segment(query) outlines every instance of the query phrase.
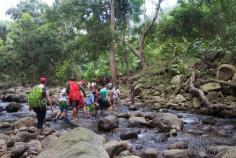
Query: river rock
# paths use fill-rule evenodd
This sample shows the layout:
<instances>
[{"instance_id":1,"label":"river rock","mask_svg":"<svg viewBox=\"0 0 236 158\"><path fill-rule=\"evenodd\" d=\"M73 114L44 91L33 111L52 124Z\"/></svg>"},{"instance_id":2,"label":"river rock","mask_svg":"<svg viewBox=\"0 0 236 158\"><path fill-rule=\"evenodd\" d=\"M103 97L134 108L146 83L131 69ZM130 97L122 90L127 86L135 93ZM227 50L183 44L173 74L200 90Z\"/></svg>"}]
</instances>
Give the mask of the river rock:
<instances>
[{"instance_id":1,"label":"river rock","mask_svg":"<svg viewBox=\"0 0 236 158\"><path fill-rule=\"evenodd\" d=\"M193 106L195 109L199 109L201 106L201 102L198 98L194 97L192 101L193 101Z\"/></svg>"},{"instance_id":2,"label":"river rock","mask_svg":"<svg viewBox=\"0 0 236 158\"><path fill-rule=\"evenodd\" d=\"M176 102L180 103L186 101L186 99L180 94L178 94L175 98L175 102Z\"/></svg>"},{"instance_id":3,"label":"river rock","mask_svg":"<svg viewBox=\"0 0 236 158\"><path fill-rule=\"evenodd\" d=\"M136 84L138 85L135 85L133 92L134 97L135 96L137 96L142 92L142 88L145 87L141 84Z\"/></svg>"},{"instance_id":4,"label":"river rock","mask_svg":"<svg viewBox=\"0 0 236 158\"><path fill-rule=\"evenodd\" d=\"M20 104L15 102L12 102L6 106L6 111L9 112L16 112L20 110L21 109L21 105Z\"/></svg>"},{"instance_id":5,"label":"river rock","mask_svg":"<svg viewBox=\"0 0 236 158\"><path fill-rule=\"evenodd\" d=\"M130 117L129 120L129 126L132 127L145 127L149 126L149 125L145 118L143 117Z\"/></svg>"},{"instance_id":6,"label":"river rock","mask_svg":"<svg viewBox=\"0 0 236 158\"><path fill-rule=\"evenodd\" d=\"M10 157L13 158L19 158L28 148L28 144L23 142L16 142L14 146L10 152Z\"/></svg>"},{"instance_id":7,"label":"river rock","mask_svg":"<svg viewBox=\"0 0 236 158\"><path fill-rule=\"evenodd\" d=\"M187 149L188 147L188 146L187 142L183 141L178 142L173 144L168 145L167 149Z\"/></svg>"},{"instance_id":8,"label":"river rock","mask_svg":"<svg viewBox=\"0 0 236 158\"><path fill-rule=\"evenodd\" d=\"M173 149L171 150L167 150L163 152L163 158L189 158L186 151L184 150L177 149Z\"/></svg>"},{"instance_id":9,"label":"river rock","mask_svg":"<svg viewBox=\"0 0 236 158\"><path fill-rule=\"evenodd\" d=\"M148 148L144 150L143 153L143 157L146 158L158 158L159 153L157 149L155 148Z\"/></svg>"},{"instance_id":10,"label":"river rock","mask_svg":"<svg viewBox=\"0 0 236 158\"><path fill-rule=\"evenodd\" d=\"M0 108L0 113L6 110L4 109L6 108L0 107Z\"/></svg>"},{"instance_id":11,"label":"river rock","mask_svg":"<svg viewBox=\"0 0 236 158\"><path fill-rule=\"evenodd\" d=\"M29 133L25 131L18 133L17 136L20 140L22 142L28 142L32 139L36 139L37 138L37 134L35 133L36 134Z\"/></svg>"},{"instance_id":12,"label":"river rock","mask_svg":"<svg viewBox=\"0 0 236 158\"><path fill-rule=\"evenodd\" d=\"M210 83L207 83L200 86L200 88L203 92L208 93L210 91L218 90L221 89L221 85L219 83L215 83L214 82Z\"/></svg>"},{"instance_id":13,"label":"river rock","mask_svg":"<svg viewBox=\"0 0 236 158\"><path fill-rule=\"evenodd\" d=\"M6 149L7 147L6 140L2 139L0 139L0 149Z\"/></svg>"},{"instance_id":14,"label":"river rock","mask_svg":"<svg viewBox=\"0 0 236 158\"><path fill-rule=\"evenodd\" d=\"M107 142L105 145L104 143L105 147L105 148L110 157L116 156L120 154L119 153L123 151L128 149L128 144L126 142L122 141L112 140L114 141Z\"/></svg>"},{"instance_id":15,"label":"river rock","mask_svg":"<svg viewBox=\"0 0 236 158\"><path fill-rule=\"evenodd\" d=\"M2 99L2 101L7 102L12 102L23 103L27 102L27 97L24 95L18 94L20 95L16 94L7 94L9 95L5 95Z\"/></svg>"},{"instance_id":16,"label":"river rock","mask_svg":"<svg viewBox=\"0 0 236 158\"><path fill-rule=\"evenodd\" d=\"M158 113L156 118L151 121L150 124L153 127L155 127L159 129L164 132L168 132L172 129L174 129L181 130L183 125L183 124L182 120L178 118L175 114L169 113Z\"/></svg>"},{"instance_id":17,"label":"river rock","mask_svg":"<svg viewBox=\"0 0 236 158\"><path fill-rule=\"evenodd\" d=\"M211 117L207 117L202 119L203 124L208 124L215 125L217 123L216 119L215 119Z\"/></svg>"},{"instance_id":18,"label":"river rock","mask_svg":"<svg viewBox=\"0 0 236 158\"><path fill-rule=\"evenodd\" d=\"M224 64L220 65L217 71L217 79L221 80L225 80L226 81L231 80L234 74L235 72L236 74L236 67L233 65L227 64Z\"/></svg>"},{"instance_id":19,"label":"river rock","mask_svg":"<svg viewBox=\"0 0 236 158\"><path fill-rule=\"evenodd\" d=\"M118 127L119 125L119 120L115 115L111 115L106 117L105 117L100 120L99 119L98 125L98 129L104 131L109 131L114 129Z\"/></svg>"},{"instance_id":20,"label":"river rock","mask_svg":"<svg viewBox=\"0 0 236 158\"><path fill-rule=\"evenodd\" d=\"M43 135L47 136L55 132L55 130L49 127L45 128L43 131Z\"/></svg>"},{"instance_id":21,"label":"river rock","mask_svg":"<svg viewBox=\"0 0 236 158\"><path fill-rule=\"evenodd\" d=\"M122 118L129 119L130 117L130 113L126 112L124 113L118 113L117 116L118 118Z\"/></svg>"},{"instance_id":22,"label":"river rock","mask_svg":"<svg viewBox=\"0 0 236 158\"><path fill-rule=\"evenodd\" d=\"M134 155L130 155L132 156L127 156L121 158L141 158L141 157Z\"/></svg>"},{"instance_id":23,"label":"river rock","mask_svg":"<svg viewBox=\"0 0 236 158\"><path fill-rule=\"evenodd\" d=\"M232 78L232 82L235 83L236 83L236 74L235 72Z\"/></svg>"},{"instance_id":24,"label":"river rock","mask_svg":"<svg viewBox=\"0 0 236 158\"><path fill-rule=\"evenodd\" d=\"M109 158L109 156L104 147L101 136L100 136L89 130L81 127L74 129L67 133L67 134L63 135L52 143L48 145L48 147L44 151L39 154L38 158L76 158Z\"/></svg>"},{"instance_id":25,"label":"river rock","mask_svg":"<svg viewBox=\"0 0 236 158\"><path fill-rule=\"evenodd\" d=\"M138 137L139 132L140 134L140 130L128 130L130 131L125 131L125 132L120 134L120 136L121 140L122 140L137 139Z\"/></svg>"},{"instance_id":26,"label":"river rock","mask_svg":"<svg viewBox=\"0 0 236 158\"><path fill-rule=\"evenodd\" d=\"M33 153L37 152L35 153L39 153L43 150L41 142L38 140L30 140L32 141L28 142L29 150L28 148L29 152Z\"/></svg>"},{"instance_id":27,"label":"river rock","mask_svg":"<svg viewBox=\"0 0 236 158\"><path fill-rule=\"evenodd\" d=\"M198 154L199 158L209 158L208 154L206 152L202 151L201 150Z\"/></svg>"},{"instance_id":28,"label":"river rock","mask_svg":"<svg viewBox=\"0 0 236 158\"><path fill-rule=\"evenodd\" d=\"M8 128L12 127L12 124L8 122L1 122L0 120L0 128Z\"/></svg>"},{"instance_id":29,"label":"river rock","mask_svg":"<svg viewBox=\"0 0 236 158\"><path fill-rule=\"evenodd\" d=\"M123 157L122 158L127 156L131 156L132 155L130 151L129 150L125 150L119 153L119 157Z\"/></svg>"},{"instance_id":30,"label":"river rock","mask_svg":"<svg viewBox=\"0 0 236 158\"><path fill-rule=\"evenodd\" d=\"M33 133L37 132L37 128L33 126L30 127L26 130L31 133Z\"/></svg>"},{"instance_id":31,"label":"river rock","mask_svg":"<svg viewBox=\"0 0 236 158\"><path fill-rule=\"evenodd\" d=\"M22 127L28 127L32 126L36 124L36 119L35 119L32 117L25 117L20 119L14 123L14 127L18 129Z\"/></svg>"}]
</instances>

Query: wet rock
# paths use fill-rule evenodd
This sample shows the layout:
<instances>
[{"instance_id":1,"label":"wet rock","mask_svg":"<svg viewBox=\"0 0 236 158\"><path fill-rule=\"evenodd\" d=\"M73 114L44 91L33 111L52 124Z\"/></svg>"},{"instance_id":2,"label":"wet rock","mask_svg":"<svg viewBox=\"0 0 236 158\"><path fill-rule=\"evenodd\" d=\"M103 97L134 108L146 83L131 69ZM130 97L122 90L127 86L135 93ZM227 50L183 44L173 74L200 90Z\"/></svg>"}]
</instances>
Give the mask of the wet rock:
<instances>
[{"instance_id":1,"label":"wet rock","mask_svg":"<svg viewBox=\"0 0 236 158\"><path fill-rule=\"evenodd\" d=\"M29 148L30 149L28 149L30 153L39 153L43 150L41 142L38 140L31 140L28 144Z\"/></svg>"},{"instance_id":2,"label":"wet rock","mask_svg":"<svg viewBox=\"0 0 236 158\"><path fill-rule=\"evenodd\" d=\"M3 158L7 158L7 154L6 156L7 152L6 149L0 149L0 157ZM9 156L8 155L8 157L9 157Z\"/></svg>"},{"instance_id":3,"label":"wet rock","mask_svg":"<svg viewBox=\"0 0 236 158\"><path fill-rule=\"evenodd\" d=\"M176 129L173 129L168 133L172 136L177 136L178 132Z\"/></svg>"},{"instance_id":4,"label":"wet rock","mask_svg":"<svg viewBox=\"0 0 236 158\"><path fill-rule=\"evenodd\" d=\"M121 140L138 139L136 138L138 138L138 134L140 134L140 130L128 130L130 131L125 131L125 133L121 133L120 136Z\"/></svg>"},{"instance_id":5,"label":"wet rock","mask_svg":"<svg viewBox=\"0 0 236 158\"><path fill-rule=\"evenodd\" d=\"M180 119L175 115L171 113L158 113L156 118L151 121L150 124L151 126L159 129L164 132L168 132L172 129L174 129L181 130L183 125L183 123L181 119Z\"/></svg>"},{"instance_id":6,"label":"wet rock","mask_svg":"<svg viewBox=\"0 0 236 158\"><path fill-rule=\"evenodd\" d=\"M232 79L234 74L235 72L236 74L236 67L233 65L227 64L224 64L220 65L217 71L217 79L222 80L223 80L227 81Z\"/></svg>"},{"instance_id":7,"label":"wet rock","mask_svg":"<svg viewBox=\"0 0 236 158\"><path fill-rule=\"evenodd\" d=\"M28 127L32 126L36 124L36 119L35 119L32 117L25 117L20 119L14 123L14 127L18 129L22 127Z\"/></svg>"},{"instance_id":8,"label":"wet rock","mask_svg":"<svg viewBox=\"0 0 236 158\"><path fill-rule=\"evenodd\" d=\"M183 118L183 116L184 115L180 114L175 115L179 118Z\"/></svg>"},{"instance_id":9,"label":"wet rock","mask_svg":"<svg viewBox=\"0 0 236 158\"><path fill-rule=\"evenodd\" d=\"M134 155L130 155L132 156L127 156L121 158L141 158L141 157Z\"/></svg>"},{"instance_id":10,"label":"wet rock","mask_svg":"<svg viewBox=\"0 0 236 158\"><path fill-rule=\"evenodd\" d=\"M35 133L36 134L29 133L25 131L18 133L18 135L17 135L21 142L29 142L31 138L32 139L36 139L37 138L37 134Z\"/></svg>"},{"instance_id":11,"label":"wet rock","mask_svg":"<svg viewBox=\"0 0 236 158\"><path fill-rule=\"evenodd\" d=\"M31 133L33 133L37 132L37 128L33 126L30 127L26 130Z\"/></svg>"},{"instance_id":12,"label":"wet rock","mask_svg":"<svg viewBox=\"0 0 236 158\"><path fill-rule=\"evenodd\" d=\"M98 125L98 129L104 131L109 131L114 129L118 127L119 123L119 119L115 116L114 115L110 115L110 116L105 117L100 120L99 121Z\"/></svg>"},{"instance_id":13,"label":"wet rock","mask_svg":"<svg viewBox=\"0 0 236 158\"><path fill-rule=\"evenodd\" d=\"M14 146L10 152L10 157L13 158L19 158L28 148L28 144L23 142L16 142Z\"/></svg>"},{"instance_id":14,"label":"wet rock","mask_svg":"<svg viewBox=\"0 0 236 158\"><path fill-rule=\"evenodd\" d=\"M201 102L198 98L194 97L193 100L193 106L195 109L199 109L201 106Z\"/></svg>"},{"instance_id":15,"label":"wet rock","mask_svg":"<svg viewBox=\"0 0 236 158\"><path fill-rule=\"evenodd\" d=\"M144 150L143 153L143 157L146 158L158 158L159 153L157 149L153 148L148 148Z\"/></svg>"},{"instance_id":16,"label":"wet rock","mask_svg":"<svg viewBox=\"0 0 236 158\"><path fill-rule=\"evenodd\" d=\"M129 110L133 111L137 111L139 108L139 106L135 105L130 105L129 108Z\"/></svg>"},{"instance_id":17,"label":"wet rock","mask_svg":"<svg viewBox=\"0 0 236 158\"><path fill-rule=\"evenodd\" d=\"M13 147L15 143L17 140L15 139L10 139L6 142L7 148Z\"/></svg>"},{"instance_id":18,"label":"wet rock","mask_svg":"<svg viewBox=\"0 0 236 158\"><path fill-rule=\"evenodd\" d=\"M185 150L175 149L171 149L173 150L167 150L163 152L163 158L189 158Z\"/></svg>"},{"instance_id":19,"label":"wet rock","mask_svg":"<svg viewBox=\"0 0 236 158\"><path fill-rule=\"evenodd\" d=\"M145 118L143 117L130 117L129 120L129 127L145 127L149 126L149 125Z\"/></svg>"},{"instance_id":20,"label":"wet rock","mask_svg":"<svg viewBox=\"0 0 236 158\"><path fill-rule=\"evenodd\" d=\"M180 103L186 101L186 99L180 94L178 94L175 98L175 102L176 102Z\"/></svg>"},{"instance_id":21,"label":"wet rock","mask_svg":"<svg viewBox=\"0 0 236 158\"><path fill-rule=\"evenodd\" d=\"M221 89L221 85L219 83L215 83L213 82L211 83L207 83L203 85L200 86L200 88L203 92L208 93L210 91L218 90Z\"/></svg>"},{"instance_id":22,"label":"wet rock","mask_svg":"<svg viewBox=\"0 0 236 158\"><path fill-rule=\"evenodd\" d=\"M156 117L156 113L150 112L145 112L147 113L143 113L145 114L143 115L146 119L151 120L155 118Z\"/></svg>"},{"instance_id":23,"label":"wet rock","mask_svg":"<svg viewBox=\"0 0 236 158\"><path fill-rule=\"evenodd\" d=\"M58 158L60 157L67 158L109 158L109 156L106 151L101 138L102 137L87 129L79 127L79 128L74 129L59 138L49 145L44 151L39 154L38 158Z\"/></svg>"},{"instance_id":24,"label":"wet rock","mask_svg":"<svg viewBox=\"0 0 236 158\"><path fill-rule=\"evenodd\" d=\"M43 135L47 136L55 132L55 130L49 127L50 128L45 128L43 131Z\"/></svg>"},{"instance_id":25,"label":"wet rock","mask_svg":"<svg viewBox=\"0 0 236 158\"><path fill-rule=\"evenodd\" d=\"M21 105L19 103L13 102L9 104L6 106L6 111L11 113L12 112L16 112L20 110L21 109Z\"/></svg>"},{"instance_id":26,"label":"wet rock","mask_svg":"<svg viewBox=\"0 0 236 158\"><path fill-rule=\"evenodd\" d=\"M120 154L119 153L123 151L128 149L128 144L126 142L122 141L113 140L113 141L108 142L105 144L104 145L106 150L110 157L116 156Z\"/></svg>"},{"instance_id":27,"label":"wet rock","mask_svg":"<svg viewBox=\"0 0 236 158\"><path fill-rule=\"evenodd\" d=\"M20 132L28 130L27 129L27 127L23 127L19 128L19 130Z\"/></svg>"},{"instance_id":28,"label":"wet rock","mask_svg":"<svg viewBox=\"0 0 236 158\"><path fill-rule=\"evenodd\" d=\"M168 133L160 133L159 136L158 142L162 142L162 143L167 141L170 136L170 134Z\"/></svg>"},{"instance_id":29,"label":"wet rock","mask_svg":"<svg viewBox=\"0 0 236 158\"><path fill-rule=\"evenodd\" d=\"M187 142L182 141L172 144L168 145L167 149L187 149L188 147L188 146Z\"/></svg>"},{"instance_id":30,"label":"wet rock","mask_svg":"<svg viewBox=\"0 0 236 158\"><path fill-rule=\"evenodd\" d=\"M4 109L6 108L0 107L0 108L0 113L6 110Z\"/></svg>"},{"instance_id":31,"label":"wet rock","mask_svg":"<svg viewBox=\"0 0 236 158\"><path fill-rule=\"evenodd\" d=\"M8 128L12 127L12 124L8 122L0 122L0 128Z\"/></svg>"},{"instance_id":32,"label":"wet rock","mask_svg":"<svg viewBox=\"0 0 236 158\"><path fill-rule=\"evenodd\" d=\"M25 95L21 95L7 94L9 95L5 95L2 99L2 101L7 102L12 102L23 103L27 102L27 97Z\"/></svg>"},{"instance_id":33,"label":"wet rock","mask_svg":"<svg viewBox=\"0 0 236 158\"><path fill-rule=\"evenodd\" d=\"M127 112L125 113L121 113L117 114L118 119L119 118L122 118L129 119L130 115L131 114Z\"/></svg>"},{"instance_id":34,"label":"wet rock","mask_svg":"<svg viewBox=\"0 0 236 158\"><path fill-rule=\"evenodd\" d=\"M203 124L208 124L215 125L217 122L214 118L210 117L206 117L208 118L203 118L202 120Z\"/></svg>"}]
</instances>

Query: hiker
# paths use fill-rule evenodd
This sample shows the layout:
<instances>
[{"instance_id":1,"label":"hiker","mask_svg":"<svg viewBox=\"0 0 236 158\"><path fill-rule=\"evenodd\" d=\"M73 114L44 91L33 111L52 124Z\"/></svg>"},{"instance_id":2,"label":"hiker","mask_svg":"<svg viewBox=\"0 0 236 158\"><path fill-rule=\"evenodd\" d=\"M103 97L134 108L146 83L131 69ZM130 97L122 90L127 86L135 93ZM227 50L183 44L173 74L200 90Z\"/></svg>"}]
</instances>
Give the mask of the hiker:
<instances>
[{"instance_id":1,"label":"hiker","mask_svg":"<svg viewBox=\"0 0 236 158\"><path fill-rule=\"evenodd\" d=\"M108 95L108 91L106 86L104 85L102 89L100 90L99 95L98 101L100 110L105 110L109 109L111 105L109 96Z\"/></svg>"},{"instance_id":2,"label":"hiker","mask_svg":"<svg viewBox=\"0 0 236 158\"><path fill-rule=\"evenodd\" d=\"M113 90L112 86L109 86L108 94L111 106L112 108L113 106L114 101L113 98Z\"/></svg>"},{"instance_id":3,"label":"hiker","mask_svg":"<svg viewBox=\"0 0 236 158\"><path fill-rule=\"evenodd\" d=\"M43 77L41 77L40 80L40 84L35 86L29 94L28 97L29 108L30 112L33 108L33 110L36 114L37 120L37 124L38 134L41 135L43 131L43 125L44 123L47 110L47 102L50 106L52 111L53 111L52 107L52 103L49 92L48 88L46 86L47 82L47 78Z\"/></svg>"},{"instance_id":4,"label":"hiker","mask_svg":"<svg viewBox=\"0 0 236 158\"><path fill-rule=\"evenodd\" d=\"M76 82L74 78L72 78L67 82L66 87L66 91L69 97L69 103L72 107L72 119L73 121L78 120L78 108L82 108L86 117L87 117L87 114L85 104L82 97L79 84ZM85 96L85 91L84 94Z\"/></svg>"},{"instance_id":5,"label":"hiker","mask_svg":"<svg viewBox=\"0 0 236 158\"><path fill-rule=\"evenodd\" d=\"M120 89L119 91L118 86L117 86L113 88L113 100L114 104L113 102L114 105L118 105L118 100L120 93Z\"/></svg>"},{"instance_id":6,"label":"hiker","mask_svg":"<svg viewBox=\"0 0 236 158\"><path fill-rule=\"evenodd\" d=\"M66 88L63 88L61 91L59 98L59 103L60 111L55 118L55 122L62 114L64 119L65 120L69 119L67 118L68 114L68 107L69 103L68 96L66 92Z\"/></svg>"},{"instance_id":7,"label":"hiker","mask_svg":"<svg viewBox=\"0 0 236 158\"><path fill-rule=\"evenodd\" d=\"M89 89L92 91L96 91L96 84L95 80L92 80L90 83Z\"/></svg>"},{"instance_id":8,"label":"hiker","mask_svg":"<svg viewBox=\"0 0 236 158\"><path fill-rule=\"evenodd\" d=\"M90 117L90 111L94 109L96 105L97 106L99 105L95 102L94 101L94 96L96 95L96 91L91 92L93 91L91 91L86 102L86 109L88 117Z\"/></svg>"}]
</instances>

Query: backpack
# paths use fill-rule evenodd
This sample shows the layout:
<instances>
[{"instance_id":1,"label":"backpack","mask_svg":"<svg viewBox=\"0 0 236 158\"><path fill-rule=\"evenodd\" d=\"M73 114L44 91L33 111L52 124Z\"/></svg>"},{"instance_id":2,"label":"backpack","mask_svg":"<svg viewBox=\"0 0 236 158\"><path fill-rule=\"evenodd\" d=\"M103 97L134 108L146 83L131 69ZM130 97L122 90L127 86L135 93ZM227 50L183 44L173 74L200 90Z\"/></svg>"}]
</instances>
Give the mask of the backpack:
<instances>
[{"instance_id":1,"label":"backpack","mask_svg":"<svg viewBox=\"0 0 236 158\"><path fill-rule=\"evenodd\" d=\"M28 103L30 107L34 108L41 107L41 102L43 98L43 88L38 87L40 86L35 86L28 95Z\"/></svg>"},{"instance_id":2,"label":"backpack","mask_svg":"<svg viewBox=\"0 0 236 158\"><path fill-rule=\"evenodd\" d=\"M80 92L80 88L78 84L76 82L70 81L69 82L69 99L72 100L78 100L82 97Z\"/></svg>"}]
</instances>

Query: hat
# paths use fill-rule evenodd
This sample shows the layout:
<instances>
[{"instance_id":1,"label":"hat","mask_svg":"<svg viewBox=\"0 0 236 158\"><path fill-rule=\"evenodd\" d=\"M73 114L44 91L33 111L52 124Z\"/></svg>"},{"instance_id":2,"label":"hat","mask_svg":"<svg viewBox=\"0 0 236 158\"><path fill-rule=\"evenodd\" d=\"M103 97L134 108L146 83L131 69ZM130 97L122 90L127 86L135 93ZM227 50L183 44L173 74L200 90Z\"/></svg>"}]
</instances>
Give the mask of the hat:
<instances>
[{"instance_id":1,"label":"hat","mask_svg":"<svg viewBox=\"0 0 236 158\"><path fill-rule=\"evenodd\" d=\"M47 82L47 78L45 77L41 77L40 80L41 85L42 84L46 84Z\"/></svg>"}]
</instances>

